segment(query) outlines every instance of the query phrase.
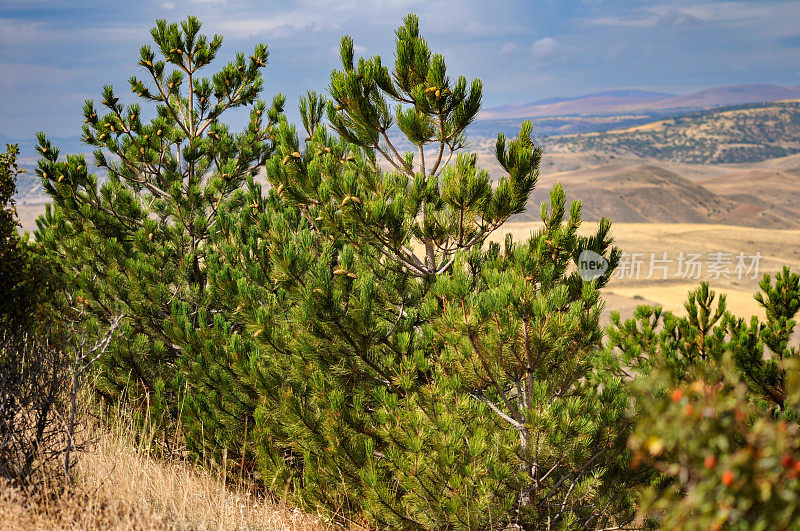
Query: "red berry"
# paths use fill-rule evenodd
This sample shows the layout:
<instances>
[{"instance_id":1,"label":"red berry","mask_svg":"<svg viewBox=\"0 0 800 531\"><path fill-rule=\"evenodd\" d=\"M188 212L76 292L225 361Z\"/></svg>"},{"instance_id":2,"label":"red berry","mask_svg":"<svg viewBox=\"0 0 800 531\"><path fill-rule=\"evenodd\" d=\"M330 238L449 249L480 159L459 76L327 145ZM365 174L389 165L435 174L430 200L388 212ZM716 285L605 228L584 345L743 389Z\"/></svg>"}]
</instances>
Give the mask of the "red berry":
<instances>
[{"instance_id":1,"label":"red berry","mask_svg":"<svg viewBox=\"0 0 800 531\"><path fill-rule=\"evenodd\" d=\"M791 455L787 453L786 453L782 455L781 459L781 463L784 468L790 468L794 466L795 462Z\"/></svg>"},{"instance_id":2,"label":"red berry","mask_svg":"<svg viewBox=\"0 0 800 531\"><path fill-rule=\"evenodd\" d=\"M727 487L730 487L734 482L734 475L732 471L728 470L723 473L721 480L723 484Z\"/></svg>"},{"instance_id":3,"label":"red berry","mask_svg":"<svg viewBox=\"0 0 800 531\"><path fill-rule=\"evenodd\" d=\"M678 388L673 391L671 395L672 400L676 402L680 401L683 396L683 392L682 390Z\"/></svg>"},{"instance_id":4,"label":"red berry","mask_svg":"<svg viewBox=\"0 0 800 531\"><path fill-rule=\"evenodd\" d=\"M704 460L704 465L706 469L711 469L716 465L717 461L715 456L713 455L707 455Z\"/></svg>"}]
</instances>

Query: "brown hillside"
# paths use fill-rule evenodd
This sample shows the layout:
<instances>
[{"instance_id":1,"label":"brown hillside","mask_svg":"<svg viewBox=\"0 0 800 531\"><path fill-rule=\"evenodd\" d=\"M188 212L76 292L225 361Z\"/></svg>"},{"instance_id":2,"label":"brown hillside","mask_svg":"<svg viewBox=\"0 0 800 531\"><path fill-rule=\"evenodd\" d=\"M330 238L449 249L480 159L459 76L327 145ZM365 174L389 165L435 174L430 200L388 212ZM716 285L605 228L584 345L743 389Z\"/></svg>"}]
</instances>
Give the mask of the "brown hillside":
<instances>
[{"instance_id":1,"label":"brown hillside","mask_svg":"<svg viewBox=\"0 0 800 531\"><path fill-rule=\"evenodd\" d=\"M706 223L782 229L800 229L800 158L794 156L757 163L717 165L685 164L630 157L617 158L595 153L549 153L543 158L542 173L526 213L516 217L520 221L538 219L539 204L547 199L551 188L561 182L570 198L582 200L584 219L595 222L603 217L622 223ZM492 169L495 175L500 175L499 169L490 164L488 152L482 158Z\"/></svg>"}]
</instances>

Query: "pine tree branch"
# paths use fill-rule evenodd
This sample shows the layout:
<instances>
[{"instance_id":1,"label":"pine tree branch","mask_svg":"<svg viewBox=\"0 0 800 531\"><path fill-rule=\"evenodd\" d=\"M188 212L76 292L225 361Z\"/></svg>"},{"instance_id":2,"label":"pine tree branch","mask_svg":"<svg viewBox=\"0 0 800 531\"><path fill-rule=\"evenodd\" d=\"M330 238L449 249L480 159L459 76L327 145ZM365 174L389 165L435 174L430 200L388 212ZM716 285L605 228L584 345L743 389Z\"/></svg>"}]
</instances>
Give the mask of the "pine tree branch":
<instances>
[{"instance_id":1,"label":"pine tree branch","mask_svg":"<svg viewBox=\"0 0 800 531\"><path fill-rule=\"evenodd\" d=\"M175 110L169 100L163 89L163 87L156 76L154 70L150 70L151 75L160 94L163 102L166 107L169 111L176 123L183 130L187 137L191 137L189 130L185 127L184 123L180 120Z\"/></svg>"},{"instance_id":2,"label":"pine tree branch","mask_svg":"<svg viewBox=\"0 0 800 531\"><path fill-rule=\"evenodd\" d=\"M513 426L516 430L520 431L524 431L525 429L524 425L514 419L505 413L487 398L482 394L479 395L474 393L470 393L470 396L481 401L485 403L499 416L504 420Z\"/></svg>"},{"instance_id":3,"label":"pine tree branch","mask_svg":"<svg viewBox=\"0 0 800 531\"><path fill-rule=\"evenodd\" d=\"M538 484L540 484L548 478L552 472L554 472L559 465L560 465L563 460L563 456L558 459L554 465L549 469L547 473L545 473L542 477L537 480Z\"/></svg>"},{"instance_id":4,"label":"pine tree branch","mask_svg":"<svg viewBox=\"0 0 800 531\"><path fill-rule=\"evenodd\" d=\"M405 160L399 153L396 149L394 145L390 140L385 130L381 127L381 134L394 155L400 162L405 169L404 173L411 177L415 176L414 175L413 168L409 167ZM388 162L392 162L392 159L387 157ZM385 153L381 153L385 156L386 157Z\"/></svg>"},{"instance_id":5,"label":"pine tree branch","mask_svg":"<svg viewBox=\"0 0 800 531\"><path fill-rule=\"evenodd\" d=\"M438 275L446 272L451 268L455 261L455 255L453 255L448 261L444 263L436 270L435 274Z\"/></svg>"},{"instance_id":6,"label":"pine tree branch","mask_svg":"<svg viewBox=\"0 0 800 531\"><path fill-rule=\"evenodd\" d=\"M580 478L576 478L571 484L563 500L559 511L554 519L557 523L559 521L566 508L568 499L574 488Z\"/></svg>"},{"instance_id":7,"label":"pine tree branch","mask_svg":"<svg viewBox=\"0 0 800 531\"><path fill-rule=\"evenodd\" d=\"M420 162L420 173L427 179L425 164L425 158L424 154L423 145L421 142L418 146L418 150Z\"/></svg>"},{"instance_id":8,"label":"pine tree branch","mask_svg":"<svg viewBox=\"0 0 800 531\"><path fill-rule=\"evenodd\" d=\"M572 477L579 479L580 477L594 462L598 458L608 450L608 447L602 448L589 459L581 468L576 471L571 472L565 475L557 481L555 485L551 488L545 497L537 503L537 506L542 506L548 499L554 495L561 484Z\"/></svg>"},{"instance_id":9,"label":"pine tree branch","mask_svg":"<svg viewBox=\"0 0 800 531\"><path fill-rule=\"evenodd\" d=\"M523 425L524 419L520 412L516 412L511 402L494 377L486 359L483 353L477 343L473 333L469 330L469 326L467 322L466 313L464 313L464 319L467 331L467 335L477 356L480 361L483 368L486 373L486 377L492 384L495 388L498 394L511 414L515 415L515 419L519 425ZM463 312L466 312L465 307Z\"/></svg>"},{"instance_id":10,"label":"pine tree branch","mask_svg":"<svg viewBox=\"0 0 800 531\"><path fill-rule=\"evenodd\" d=\"M371 235L382 244L375 247L379 252L395 263L407 266L414 271L412 273L421 278L430 275L430 272L416 255L415 255L404 246L397 248L392 246L390 242L385 239L381 234L374 229L372 225L366 224L364 226ZM391 254L386 249L391 249L395 254Z\"/></svg>"},{"instance_id":11,"label":"pine tree branch","mask_svg":"<svg viewBox=\"0 0 800 531\"><path fill-rule=\"evenodd\" d=\"M526 365L526 376L527 382L526 397L525 397L528 407L532 407L534 382L534 373L533 362L531 354L530 339L528 328L528 323L527 319L523 319L524 348Z\"/></svg>"},{"instance_id":12,"label":"pine tree branch","mask_svg":"<svg viewBox=\"0 0 800 531\"><path fill-rule=\"evenodd\" d=\"M99 350L99 352L90 360L82 364L76 370L80 375L84 372L92 365L99 360L105 352L116 330L125 316L124 312L116 316L111 320L109 328L104 338L84 355L82 353L81 358L86 357Z\"/></svg>"},{"instance_id":13,"label":"pine tree branch","mask_svg":"<svg viewBox=\"0 0 800 531\"><path fill-rule=\"evenodd\" d=\"M439 148L437 157L433 167L431 171L431 175L435 176L441 162L444 150L445 143L445 139L444 120L441 111L441 107L438 112L440 133L441 137L439 141Z\"/></svg>"}]
</instances>

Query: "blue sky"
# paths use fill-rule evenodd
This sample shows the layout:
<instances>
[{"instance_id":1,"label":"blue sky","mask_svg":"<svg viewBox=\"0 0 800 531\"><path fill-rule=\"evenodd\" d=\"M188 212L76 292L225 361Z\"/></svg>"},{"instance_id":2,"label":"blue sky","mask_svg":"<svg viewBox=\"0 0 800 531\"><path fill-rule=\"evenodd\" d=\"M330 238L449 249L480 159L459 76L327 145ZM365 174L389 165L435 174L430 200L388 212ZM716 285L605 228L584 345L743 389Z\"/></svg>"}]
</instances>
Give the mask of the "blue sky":
<instances>
[{"instance_id":1,"label":"blue sky","mask_svg":"<svg viewBox=\"0 0 800 531\"><path fill-rule=\"evenodd\" d=\"M396 0L306 0L274 2L227 0L142 0L114 1L0 0L0 135L23 139L42 129L52 136L74 136L80 132L82 101L98 97L103 84L111 83L126 95L130 75L139 73L138 48L149 41L149 30L157 17L177 21L192 13L204 22L204 33L225 36L221 59L252 48L259 41L270 45L264 99L280 91L289 96L290 117L296 117L296 97L308 89L325 89L331 69L337 67L338 42L342 34L354 35L358 54L392 56L393 32L407 11L420 15L422 31L432 48L444 54L451 75L462 74L484 80L484 107L553 97L572 96L608 89L633 88L682 93L713 86L758 83L800 86L800 4L797 0L738 2L664 0L655 2L627 0L470 0L466 1Z\"/></svg>"}]
</instances>

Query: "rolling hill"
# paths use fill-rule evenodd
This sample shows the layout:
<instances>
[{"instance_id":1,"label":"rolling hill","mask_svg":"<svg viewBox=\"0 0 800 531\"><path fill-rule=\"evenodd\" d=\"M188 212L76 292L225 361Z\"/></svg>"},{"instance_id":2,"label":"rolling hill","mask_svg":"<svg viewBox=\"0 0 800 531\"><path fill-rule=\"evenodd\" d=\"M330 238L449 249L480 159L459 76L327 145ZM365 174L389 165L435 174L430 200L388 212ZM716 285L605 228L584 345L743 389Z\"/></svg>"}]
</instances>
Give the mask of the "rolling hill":
<instances>
[{"instance_id":1,"label":"rolling hill","mask_svg":"<svg viewBox=\"0 0 800 531\"><path fill-rule=\"evenodd\" d=\"M621 223L702 223L780 229L800 229L800 159L791 157L758 164L698 165L665 162L652 159L624 158L597 155L594 164L588 162L590 154L567 154L553 153L544 158L557 161L551 166L545 164L536 189L530 199L527 212L517 217L518 221L538 219L538 204L547 200L550 189L558 183L563 185L570 199L578 199L582 201L584 219L597 222L602 216Z\"/></svg>"},{"instance_id":2,"label":"rolling hill","mask_svg":"<svg viewBox=\"0 0 800 531\"><path fill-rule=\"evenodd\" d=\"M605 132L543 138L543 143L549 151L572 152L599 152L616 155L645 157L668 161L709 164L756 162L800 153L800 100L793 100L700 111L632 127Z\"/></svg>"}]
</instances>

